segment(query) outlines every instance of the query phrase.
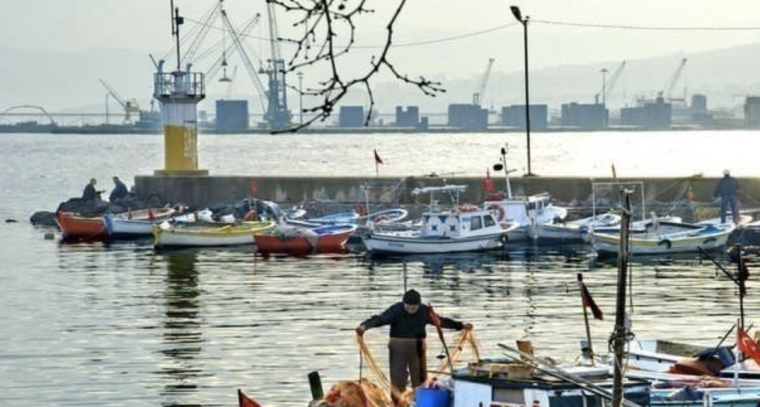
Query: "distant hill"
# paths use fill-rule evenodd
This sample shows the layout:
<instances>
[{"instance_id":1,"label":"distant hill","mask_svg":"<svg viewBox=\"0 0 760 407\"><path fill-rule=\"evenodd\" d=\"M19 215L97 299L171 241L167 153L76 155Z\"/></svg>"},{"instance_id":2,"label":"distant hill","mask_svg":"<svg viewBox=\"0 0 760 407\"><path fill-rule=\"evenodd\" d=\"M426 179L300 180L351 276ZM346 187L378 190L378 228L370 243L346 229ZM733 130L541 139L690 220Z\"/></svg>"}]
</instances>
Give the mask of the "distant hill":
<instances>
[{"instance_id":1,"label":"distant hill","mask_svg":"<svg viewBox=\"0 0 760 407\"><path fill-rule=\"evenodd\" d=\"M35 51L0 48L0 110L19 104L40 105L51 111L74 110L103 111L107 92L97 79L107 80L126 99L136 98L143 108L148 108L152 89L153 66L147 54L138 51L117 49L95 49L79 52ZM741 103L745 94L760 94L760 44L747 45L691 54L668 55L628 61L616 87L608 97L608 105L614 108L631 104L636 96L650 97L663 88L682 58L688 58L688 62L674 94L682 95L686 86L688 95L699 93L707 95L709 108L731 108ZM604 67L611 71L607 77L620 65L621 60L583 65L561 65L531 72L531 102L548 103L551 110L558 110L561 104L570 101L592 103L594 94L601 90L602 75L598 72ZM480 72L460 79L447 80L448 73L432 72L427 75L442 82L447 92L435 98L426 97L411 86L388 80L377 83L374 89L376 102L381 113L392 113L397 105L419 105L423 112L445 112L449 103L469 103L480 80ZM523 101L523 71L505 72L499 70L497 61L482 102L485 107L519 104ZM252 91L241 66L237 78L245 78L246 84L236 85L234 97L244 97L254 103L255 97L239 93ZM226 92L221 89L209 91L209 101L202 107L212 111L211 103ZM366 104L366 96L354 92L345 104ZM297 97L290 97L292 109L297 110ZM113 110L119 107L112 101L108 103Z\"/></svg>"}]
</instances>

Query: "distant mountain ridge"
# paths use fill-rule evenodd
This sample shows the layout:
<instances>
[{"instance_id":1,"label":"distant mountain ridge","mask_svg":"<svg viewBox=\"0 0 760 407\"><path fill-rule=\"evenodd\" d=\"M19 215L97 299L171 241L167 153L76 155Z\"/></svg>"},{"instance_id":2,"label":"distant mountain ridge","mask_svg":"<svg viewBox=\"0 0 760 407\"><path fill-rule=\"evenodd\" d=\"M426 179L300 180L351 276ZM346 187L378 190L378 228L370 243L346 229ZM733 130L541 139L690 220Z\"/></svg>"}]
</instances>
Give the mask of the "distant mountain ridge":
<instances>
[{"instance_id":1,"label":"distant mountain ridge","mask_svg":"<svg viewBox=\"0 0 760 407\"><path fill-rule=\"evenodd\" d=\"M107 80L126 99L136 98L144 109L148 109L151 96L153 66L147 54L139 51L118 49L94 49L76 52L65 52L0 48L0 111L11 106L25 104L40 105L51 111L104 111L107 91L97 79ZM665 86L682 57L689 59L674 94L682 95L685 87L688 95L699 92L708 96L708 107L730 108L740 104L746 94L760 94L760 43L689 54L676 54L628 61L616 87L608 96L608 105L613 108L631 104L636 96L651 97ZM612 73L623 60L577 65L560 65L530 72L531 103L548 103L551 109L559 109L560 105L572 101L592 103L594 94L601 91L602 79L600 69L607 68ZM449 73L425 73L432 79L441 81L447 92L435 98L425 97L416 88L402 83L383 81L373 88L378 110L385 114L392 113L397 105L418 105L423 112L445 112L449 103L470 103L483 74L475 72L463 79L446 80ZM483 106L498 109L502 106L523 103L523 71L505 72L499 70L497 61L482 101ZM366 96L356 91L344 103L366 105ZM224 91L209 94L209 99L202 108L213 111L212 100L224 96ZM236 93L232 97L246 97L254 110L259 106L252 95ZM246 76L239 71L238 78L245 78L246 83L235 87L238 92L250 91ZM297 97L290 97L291 110L297 111ZM111 99L109 107L116 110L119 106Z\"/></svg>"}]
</instances>

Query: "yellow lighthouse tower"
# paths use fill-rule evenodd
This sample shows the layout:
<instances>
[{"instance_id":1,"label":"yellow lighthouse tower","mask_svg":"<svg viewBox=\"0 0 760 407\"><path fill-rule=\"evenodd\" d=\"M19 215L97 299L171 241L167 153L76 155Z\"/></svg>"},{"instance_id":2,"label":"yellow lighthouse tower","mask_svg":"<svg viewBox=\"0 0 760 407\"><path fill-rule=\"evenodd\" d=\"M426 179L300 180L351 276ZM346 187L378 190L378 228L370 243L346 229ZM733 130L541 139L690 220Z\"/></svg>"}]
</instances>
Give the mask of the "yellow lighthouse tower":
<instances>
[{"instance_id":1,"label":"yellow lighthouse tower","mask_svg":"<svg viewBox=\"0 0 760 407\"><path fill-rule=\"evenodd\" d=\"M197 136L197 104L205 98L204 73L196 72L190 72L189 68L183 71L181 67L179 26L183 23L183 18L179 16L179 10L172 5L172 33L176 38L176 47L177 67L174 72L166 73L162 72L163 60L157 66L157 71L154 75L154 98L159 101L163 121L164 137L165 159L164 169L155 171L156 176L191 176L208 175L208 171L199 169L198 165Z\"/></svg>"}]
</instances>

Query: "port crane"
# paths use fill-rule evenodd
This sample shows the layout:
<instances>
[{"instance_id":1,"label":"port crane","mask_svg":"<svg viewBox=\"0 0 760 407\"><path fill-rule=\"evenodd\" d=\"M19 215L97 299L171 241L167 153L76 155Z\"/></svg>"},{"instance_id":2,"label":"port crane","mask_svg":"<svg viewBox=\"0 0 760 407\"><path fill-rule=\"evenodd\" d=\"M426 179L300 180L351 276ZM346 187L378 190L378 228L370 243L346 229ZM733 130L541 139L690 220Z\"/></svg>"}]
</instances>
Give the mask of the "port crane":
<instances>
[{"instance_id":1,"label":"port crane","mask_svg":"<svg viewBox=\"0 0 760 407\"><path fill-rule=\"evenodd\" d=\"M626 65L626 61L622 61L622 63L616 69L611 76L608 82L603 87L602 92L595 94L595 100L597 103L601 95L602 104L606 104L607 97L614 89L619 80L620 77L623 70ZM600 71L604 73L607 73L606 67Z\"/></svg>"},{"instance_id":2,"label":"port crane","mask_svg":"<svg viewBox=\"0 0 760 407\"><path fill-rule=\"evenodd\" d=\"M678 98L672 97L672 93L678 81L682 75L684 69L687 62L687 58L682 58L676 70L666 84L662 91L658 92L658 96L664 98L669 101L674 102L685 102L685 90L684 93L684 97Z\"/></svg>"},{"instance_id":3,"label":"port crane","mask_svg":"<svg viewBox=\"0 0 760 407\"><path fill-rule=\"evenodd\" d=\"M268 94L267 92L268 106L264 119L270 125L271 129L277 131L285 129L290 125L292 116L288 108L287 101L287 87L285 66L285 62L281 55L278 31L274 5L272 2L267 2L267 10L270 41L270 57L267 61L269 64L266 69L261 69L260 72L266 74L268 78Z\"/></svg>"},{"instance_id":4,"label":"port crane","mask_svg":"<svg viewBox=\"0 0 760 407\"><path fill-rule=\"evenodd\" d=\"M485 71L482 77L477 92L473 93L472 100L472 104L476 106L481 106L482 99L485 95L485 93L495 59L494 58L490 58L487 63Z\"/></svg>"},{"instance_id":5,"label":"port crane","mask_svg":"<svg viewBox=\"0 0 760 407\"><path fill-rule=\"evenodd\" d=\"M124 119L126 123L131 123L132 119L132 114L140 115L140 109L135 99L125 100L109 83L102 79L100 79L101 84L107 89L109 94L120 104L123 109L125 113L125 119Z\"/></svg>"}]
</instances>

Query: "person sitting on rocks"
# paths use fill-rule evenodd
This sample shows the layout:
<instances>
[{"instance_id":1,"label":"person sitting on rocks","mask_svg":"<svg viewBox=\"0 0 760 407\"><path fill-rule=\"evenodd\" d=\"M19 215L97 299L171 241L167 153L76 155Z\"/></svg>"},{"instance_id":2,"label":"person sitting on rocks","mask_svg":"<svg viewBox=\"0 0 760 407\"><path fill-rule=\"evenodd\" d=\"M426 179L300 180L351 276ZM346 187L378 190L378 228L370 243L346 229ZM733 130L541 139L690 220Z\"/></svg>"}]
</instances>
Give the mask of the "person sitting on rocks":
<instances>
[{"instance_id":1,"label":"person sitting on rocks","mask_svg":"<svg viewBox=\"0 0 760 407\"><path fill-rule=\"evenodd\" d=\"M98 202L102 201L101 195L105 190L96 190L95 186L97 182L95 178L92 178L89 182L84 189L81 199L86 202Z\"/></svg>"},{"instance_id":2,"label":"person sitting on rocks","mask_svg":"<svg viewBox=\"0 0 760 407\"><path fill-rule=\"evenodd\" d=\"M114 202L127 196L129 191L124 183L116 176L114 176L113 181L115 186L109 196L109 202Z\"/></svg>"}]
</instances>

